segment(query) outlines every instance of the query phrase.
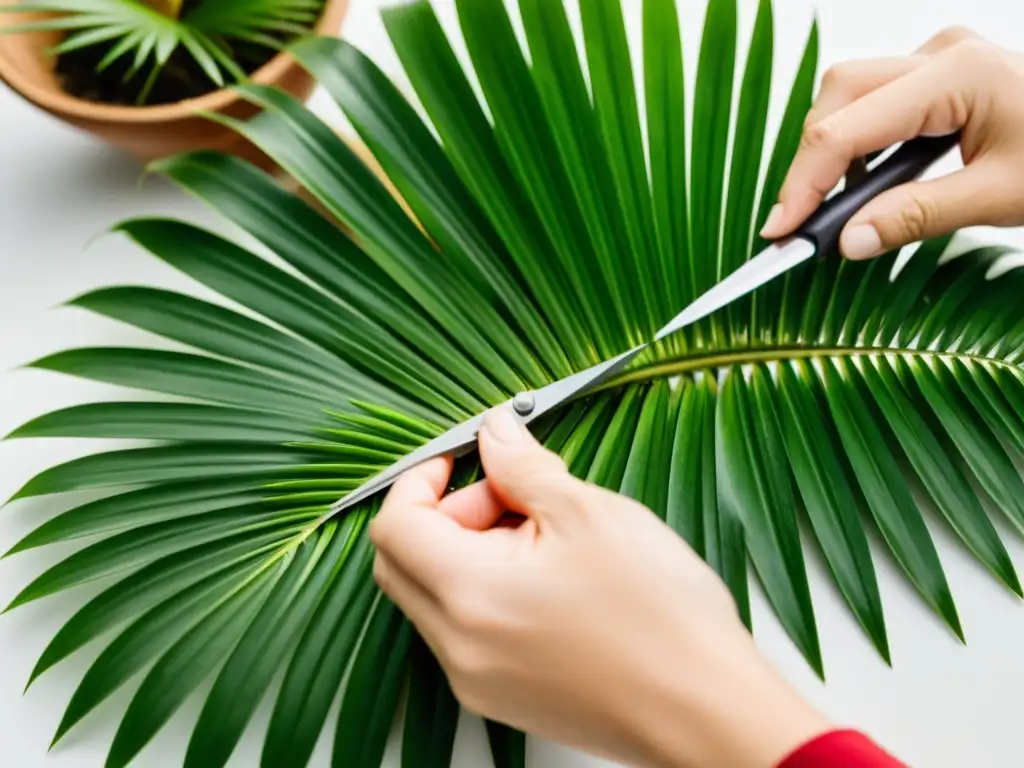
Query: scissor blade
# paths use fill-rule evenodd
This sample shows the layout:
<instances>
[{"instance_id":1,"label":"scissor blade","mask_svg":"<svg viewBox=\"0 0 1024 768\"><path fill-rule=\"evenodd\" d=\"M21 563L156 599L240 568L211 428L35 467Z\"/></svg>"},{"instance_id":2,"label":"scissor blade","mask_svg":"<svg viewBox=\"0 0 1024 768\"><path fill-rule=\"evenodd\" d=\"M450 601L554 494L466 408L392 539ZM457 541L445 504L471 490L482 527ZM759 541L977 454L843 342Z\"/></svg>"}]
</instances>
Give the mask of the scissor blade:
<instances>
[{"instance_id":1,"label":"scissor blade","mask_svg":"<svg viewBox=\"0 0 1024 768\"><path fill-rule=\"evenodd\" d=\"M794 238L769 247L699 298L654 336L657 341L709 315L740 297L754 290L814 255L817 249L810 241ZM461 456L476 446L479 432L489 412L488 410L466 421L410 453L342 498L331 507L329 515L337 514L371 497L391 484L403 473L428 460L445 455ZM601 383L623 369L649 345L644 344L584 371L579 372L533 392L535 403L533 411L527 415L516 415L522 423L529 423L564 403L576 395ZM510 401L495 407L510 407Z\"/></svg>"},{"instance_id":2,"label":"scissor blade","mask_svg":"<svg viewBox=\"0 0 1024 768\"><path fill-rule=\"evenodd\" d=\"M646 344L620 354L615 357L577 373L566 377L531 393L535 401L534 411L528 416L521 419L524 423L529 423L558 407L577 395L602 383L624 369L641 352L647 348Z\"/></svg>"},{"instance_id":3,"label":"scissor blade","mask_svg":"<svg viewBox=\"0 0 1024 768\"><path fill-rule=\"evenodd\" d=\"M445 455L462 456L476 446L479 432L488 414L496 409L492 408L454 427L440 436L414 450L343 497L330 508L329 515L333 516L369 498L390 485L403 473L431 459ZM621 354L616 357L530 393L534 398L534 407L531 413L524 415L512 412L521 423L528 424L557 407L578 393L602 381L621 369L647 345ZM507 401L496 408L511 407L511 401Z\"/></svg>"},{"instance_id":4,"label":"scissor blade","mask_svg":"<svg viewBox=\"0 0 1024 768\"><path fill-rule=\"evenodd\" d=\"M373 496L393 483L403 473L431 459L445 455L461 456L473 449L477 443L479 431L488 415L495 407L464 422L416 449L344 496L331 507L328 514L333 516ZM552 410L582 391L604 380L621 369L647 345L621 354L616 357L530 393L534 398L535 404L531 413L523 415L513 412L520 422L528 424ZM511 408L511 401L507 401L495 408Z\"/></svg>"},{"instance_id":5,"label":"scissor blade","mask_svg":"<svg viewBox=\"0 0 1024 768\"><path fill-rule=\"evenodd\" d=\"M371 497L391 484L401 475L410 469L434 458L446 455L460 456L476 445L478 433L489 411L480 414L460 424L436 438L414 450L343 497L330 508L329 514L333 516ZM506 402L496 407L508 407L510 403Z\"/></svg>"},{"instance_id":6,"label":"scissor blade","mask_svg":"<svg viewBox=\"0 0 1024 768\"><path fill-rule=\"evenodd\" d=\"M708 316L739 298L755 290L815 255L816 247L811 241L800 238L792 238L772 245L753 258L701 296L661 330L655 337L657 341Z\"/></svg>"}]
</instances>

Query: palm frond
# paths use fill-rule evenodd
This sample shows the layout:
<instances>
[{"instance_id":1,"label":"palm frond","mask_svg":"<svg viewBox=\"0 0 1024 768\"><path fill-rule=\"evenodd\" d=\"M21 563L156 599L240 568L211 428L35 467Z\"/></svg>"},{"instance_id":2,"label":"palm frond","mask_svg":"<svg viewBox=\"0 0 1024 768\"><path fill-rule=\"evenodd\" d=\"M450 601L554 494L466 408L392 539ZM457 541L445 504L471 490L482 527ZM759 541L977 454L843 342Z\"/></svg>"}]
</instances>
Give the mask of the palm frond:
<instances>
[{"instance_id":1,"label":"palm frond","mask_svg":"<svg viewBox=\"0 0 1024 768\"><path fill-rule=\"evenodd\" d=\"M115 736L107 765L126 766L205 677L214 677L186 754L185 766L224 766L262 699L274 696L262 761L267 766L305 765L339 695L333 764L377 767L398 701L406 696L403 766L449 765L459 709L436 662L396 609L373 587L366 527L379 499L338 520L324 514L332 501L441 431L525 388L543 385L633 345L760 248L757 236L798 143L817 77L818 35L812 26L773 146L766 148L773 31L772 4L762 0L741 74L736 0L710 0L699 56L694 114L685 114L682 38L672 0L644 0L641 51L629 51L618 2L581 0L583 58L560 2L520 0L526 50L519 43L501 0L456 0L457 19L473 66L465 70L429 2L416 0L384 11L385 25L419 102L415 108L370 59L346 41L310 38L292 50L346 114L387 178L387 187L325 123L280 91L248 84L238 91L265 110L249 123L230 122L298 180L318 208L239 159L205 151L161 161L156 168L274 253L274 260L188 222L149 218L124 222L118 232L246 311L143 286L112 286L77 298L71 305L174 340L186 351L96 347L62 351L35 362L36 367L153 393L153 402L114 402L63 409L31 421L10 436L123 438L150 442L59 464L30 479L15 498L103 488L109 495L70 509L23 538L12 554L60 542L90 540L24 588L12 608L103 577L115 580L67 622L39 658L33 680L100 636L114 634L71 698L57 739L130 679L143 677ZM885 551L957 638L965 635L931 530L943 525L1012 593L1022 589L996 523L1024 530L1024 488L1015 464L1024 449L1024 323L1011 309L1024 281L1020 270L989 274L1006 250L981 246L956 255L947 237L867 263L818 259L659 345L618 378L538 424L538 434L579 476L644 502L722 575L750 625L749 564L779 619L814 671L825 674L803 549L819 548L844 601L886 663L891 657L873 555ZM522 767L524 737L492 723L487 728L498 767ZM646 111L638 110L633 68L642 67ZM480 475L471 460L458 466L457 486Z\"/></svg>"}]
</instances>

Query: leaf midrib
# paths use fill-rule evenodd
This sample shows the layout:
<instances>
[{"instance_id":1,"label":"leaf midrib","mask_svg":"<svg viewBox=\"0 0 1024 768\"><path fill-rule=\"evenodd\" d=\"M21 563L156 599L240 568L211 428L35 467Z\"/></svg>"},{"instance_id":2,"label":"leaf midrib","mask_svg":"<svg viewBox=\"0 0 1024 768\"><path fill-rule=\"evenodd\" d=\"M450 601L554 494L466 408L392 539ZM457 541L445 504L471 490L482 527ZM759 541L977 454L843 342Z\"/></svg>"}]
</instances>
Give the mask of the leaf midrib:
<instances>
[{"instance_id":1,"label":"leaf midrib","mask_svg":"<svg viewBox=\"0 0 1024 768\"><path fill-rule=\"evenodd\" d=\"M592 390L598 392L617 388L626 384L642 382L716 368L768 362L780 362L799 359L849 358L898 355L932 359L954 359L965 363L989 365L1020 372L1020 367L1004 359L972 353L940 350L931 350L909 347L892 347L810 346L787 345L726 351L714 351L667 360L663 359L640 366L613 377Z\"/></svg>"}]
</instances>

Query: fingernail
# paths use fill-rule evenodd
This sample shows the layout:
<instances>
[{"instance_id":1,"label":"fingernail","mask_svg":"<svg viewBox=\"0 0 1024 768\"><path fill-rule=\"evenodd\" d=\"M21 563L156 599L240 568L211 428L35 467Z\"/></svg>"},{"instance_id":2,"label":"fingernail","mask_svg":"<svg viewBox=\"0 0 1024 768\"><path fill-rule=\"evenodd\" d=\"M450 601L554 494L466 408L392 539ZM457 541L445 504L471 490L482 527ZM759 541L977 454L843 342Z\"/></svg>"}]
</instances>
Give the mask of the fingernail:
<instances>
[{"instance_id":1,"label":"fingernail","mask_svg":"<svg viewBox=\"0 0 1024 768\"><path fill-rule=\"evenodd\" d=\"M880 254L882 250L882 241L877 230L869 224L861 224L850 228L842 234L840 242L841 251L846 258L853 260L863 260Z\"/></svg>"},{"instance_id":2,"label":"fingernail","mask_svg":"<svg viewBox=\"0 0 1024 768\"><path fill-rule=\"evenodd\" d=\"M773 206L760 233L763 237L767 233L775 230L781 222L783 213L783 205L779 203Z\"/></svg>"},{"instance_id":3,"label":"fingernail","mask_svg":"<svg viewBox=\"0 0 1024 768\"><path fill-rule=\"evenodd\" d=\"M504 443L515 443L521 441L525 435L525 429L511 411L505 408L499 408L490 413L485 422L485 427L495 438Z\"/></svg>"}]
</instances>

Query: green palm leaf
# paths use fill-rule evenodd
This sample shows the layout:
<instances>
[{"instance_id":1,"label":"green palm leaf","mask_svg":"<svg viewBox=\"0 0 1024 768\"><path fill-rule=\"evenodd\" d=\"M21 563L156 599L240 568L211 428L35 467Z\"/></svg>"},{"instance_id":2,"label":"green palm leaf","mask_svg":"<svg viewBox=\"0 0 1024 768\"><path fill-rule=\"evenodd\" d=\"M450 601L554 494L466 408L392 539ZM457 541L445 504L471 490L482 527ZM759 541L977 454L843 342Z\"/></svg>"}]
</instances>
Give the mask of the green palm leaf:
<instances>
[{"instance_id":1,"label":"green palm leaf","mask_svg":"<svg viewBox=\"0 0 1024 768\"><path fill-rule=\"evenodd\" d=\"M684 111L684 55L672 0L643 0L642 52L628 50L619 2L585 1L578 42L559 2L520 0L523 47L499 0L457 1L457 18L473 67L465 71L428 1L416 0L384 11L385 25L416 94L415 107L356 46L333 39L306 39L293 52L340 106L401 199L326 124L282 92L247 84L238 92L266 109L249 123L228 122L278 161L306 190L304 199L239 159L206 152L163 160L155 168L249 234L270 257L186 222L147 218L123 223L117 230L226 300L227 305L145 286L113 286L78 297L71 305L158 335L183 347L176 351L99 347L58 351L33 366L150 393L146 399L64 408L22 425L9 438L78 437L144 440L53 467L28 480L15 499L88 489L105 493L38 526L8 556L57 543L88 540L22 589L10 609L101 578L111 582L65 624L39 658L32 681L101 636L111 637L69 702L57 740L126 682L143 678L112 742L108 765L126 766L205 677L213 680L184 758L186 766L226 765L261 701L273 699L261 764L304 766L340 697L332 764L376 766L400 702L406 702L402 765L449 765L459 709L435 659L372 580L367 525L378 499L335 521L324 514L332 501L441 431L525 388L546 384L638 342L763 245L756 237L797 146L815 82L819 36L811 28L777 136L766 137L774 19L770 1L761 2L749 50L739 51L735 0L711 0L698 57L694 115ZM828 651L819 642L803 547L818 546L845 602L886 664L891 655L873 557L887 552L956 637L965 634L931 531L945 525L998 582L1019 596L1022 588L992 515L1024 530L1024 486L1015 465L1024 450L1024 322L1011 311L1024 279L1018 270L987 279L1003 249L977 247L953 257L949 237L923 243L905 263L896 252L866 264L827 259L810 263L653 349L614 381L538 423L538 434L578 476L643 501L723 576L749 626L751 571L798 649L821 676ZM496 766L523 767L524 735L487 723ZM471 460L458 466L457 485L480 475ZM641 70L646 110L639 110L635 71Z\"/></svg>"}]
</instances>

